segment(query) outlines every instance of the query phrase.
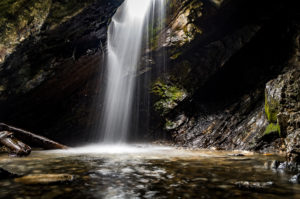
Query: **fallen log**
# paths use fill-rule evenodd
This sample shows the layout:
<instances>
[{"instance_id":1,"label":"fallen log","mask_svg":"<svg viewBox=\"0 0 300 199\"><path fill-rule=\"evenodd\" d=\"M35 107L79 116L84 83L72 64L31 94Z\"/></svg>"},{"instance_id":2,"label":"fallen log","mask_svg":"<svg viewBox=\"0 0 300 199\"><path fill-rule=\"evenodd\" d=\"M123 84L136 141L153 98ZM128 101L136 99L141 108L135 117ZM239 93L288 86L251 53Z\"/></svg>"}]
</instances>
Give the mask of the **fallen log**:
<instances>
[{"instance_id":1,"label":"fallen log","mask_svg":"<svg viewBox=\"0 0 300 199\"><path fill-rule=\"evenodd\" d=\"M49 139L39 135L37 135L28 131L26 131L22 129L7 125L8 124L0 123L0 131L7 131L12 133L14 138L23 142L31 146L32 147L37 147L45 149L67 149L68 147L66 146Z\"/></svg>"},{"instance_id":2,"label":"fallen log","mask_svg":"<svg viewBox=\"0 0 300 199\"><path fill-rule=\"evenodd\" d=\"M7 151L10 155L19 156L25 156L29 155L31 151L31 147L30 147L22 142L18 140L13 137L13 133L6 131L0 131L0 144L2 144L7 150Z\"/></svg>"}]
</instances>

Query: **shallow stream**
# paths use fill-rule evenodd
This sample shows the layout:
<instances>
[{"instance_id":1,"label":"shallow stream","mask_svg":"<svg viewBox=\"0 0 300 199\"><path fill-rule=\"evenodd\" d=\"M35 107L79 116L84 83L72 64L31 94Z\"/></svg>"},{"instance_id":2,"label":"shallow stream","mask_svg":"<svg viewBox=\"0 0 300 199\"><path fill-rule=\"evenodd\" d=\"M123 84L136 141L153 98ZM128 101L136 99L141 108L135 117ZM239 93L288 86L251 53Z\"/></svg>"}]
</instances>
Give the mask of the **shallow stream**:
<instances>
[{"instance_id":1,"label":"shallow stream","mask_svg":"<svg viewBox=\"0 0 300 199\"><path fill-rule=\"evenodd\" d=\"M273 168L271 163L275 160L284 160L282 156L269 154L257 154L248 152L226 151L188 150L149 145L137 145L135 146L104 146L100 147L94 146L62 151L34 151L29 157L19 158L12 158L5 155L0 155L0 167L20 175L47 174L70 174L74 177L71 181L65 182L45 184L31 182L27 183L13 179L0 179L0 198L23 198L27 199L36 198L48 199L53 198L153 198L270 198L300 198L300 185L288 182L292 175L282 170Z\"/></svg>"}]
</instances>

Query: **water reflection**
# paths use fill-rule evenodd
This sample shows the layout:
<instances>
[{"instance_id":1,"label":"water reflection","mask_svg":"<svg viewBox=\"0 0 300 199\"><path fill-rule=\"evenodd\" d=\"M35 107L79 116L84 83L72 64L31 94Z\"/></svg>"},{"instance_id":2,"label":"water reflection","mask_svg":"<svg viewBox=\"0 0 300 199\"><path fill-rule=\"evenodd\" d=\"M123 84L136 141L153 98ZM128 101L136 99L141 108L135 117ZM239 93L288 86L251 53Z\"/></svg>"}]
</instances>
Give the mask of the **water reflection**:
<instances>
[{"instance_id":1,"label":"water reflection","mask_svg":"<svg viewBox=\"0 0 300 199\"><path fill-rule=\"evenodd\" d=\"M145 146L121 146L88 147L63 151L35 152L29 157L21 158L9 158L5 156L0 156L0 166L6 169L22 175L37 174L70 174L74 176L74 181L48 185L34 184L28 185L12 180L0 180L0 198L43 198L47 199L54 198L234 198L295 198L300 197L300 186L289 183L290 174L272 169L272 160L279 160L283 158L275 155L267 156L244 152L200 151L181 150L169 147Z\"/></svg>"}]
</instances>

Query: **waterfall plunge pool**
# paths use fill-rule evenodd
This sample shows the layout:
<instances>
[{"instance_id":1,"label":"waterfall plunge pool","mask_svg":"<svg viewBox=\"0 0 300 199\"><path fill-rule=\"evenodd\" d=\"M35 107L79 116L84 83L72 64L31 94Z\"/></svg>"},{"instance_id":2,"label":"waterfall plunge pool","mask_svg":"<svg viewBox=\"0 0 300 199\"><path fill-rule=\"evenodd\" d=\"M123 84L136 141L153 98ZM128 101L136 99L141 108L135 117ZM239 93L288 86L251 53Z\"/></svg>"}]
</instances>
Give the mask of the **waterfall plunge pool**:
<instances>
[{"instance_id":1,"label":"waterfall plunge pool","mask_svg":"<svg viewBox=\"0 0 300 199\"><path fill-rule=\"evenodd\" d=\"M283 161L284 157L277 155L265 155L241 151L218 151L178 149L173 147L149 145L136 145L132 146L120 145L108 145L104 146L91 146L66 150L44 151L34 151L29 157L17 158L11 158L6 155L0 155L0 167L23 176L42 174L68 174L74 176L71 181L56 183L39 183L34 180L30 182L22 181L15 179L0 179L0 198L41 198L45 199L56 198L154 198L281 198L300 198L300 185L289 182L293 174L271 167L275 160Z\"/></svg>"}]
</instances>

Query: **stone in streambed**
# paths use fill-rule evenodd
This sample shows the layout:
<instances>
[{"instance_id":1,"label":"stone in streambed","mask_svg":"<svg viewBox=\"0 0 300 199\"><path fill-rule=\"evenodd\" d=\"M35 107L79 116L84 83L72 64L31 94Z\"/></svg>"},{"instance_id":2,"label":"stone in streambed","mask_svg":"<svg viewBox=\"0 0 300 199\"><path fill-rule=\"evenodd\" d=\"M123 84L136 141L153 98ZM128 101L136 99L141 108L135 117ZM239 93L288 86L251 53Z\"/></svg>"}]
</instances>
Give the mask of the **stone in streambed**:
<instances>
[{"instance_id":1,"label":"stone in streambed","mask_svg":"<svg viewBox=\"0 0 300 199\"><path fill-rule=\"evenodd\" d=\"M257 191L265 189L271 187L274 183L270 181L271 182L255 182L243 181L239 181L241 182L236 182L235 184L238 188L246 190L255 190Z\"/></svg>"},{"instance_id":2,"label":"stone in streambed","mask_svg":"<svg viewBox=\"0 0 300 199\"><path fill-rule=\"evenodd\" d=\"M295 175L290 178L289 182L296 184L298 183L299 185L300 181L300 173L299 173Z\"/></svg>"},{"instance_id":3,"label":"stone in streambed","mask_svg":"<svg viewBox=\"0 0 300 199\"><path fill-rule=\"evenodd\" d=\"M243 154L231 154L228 156L241 157L246 156Z\"/></svg>"},{"instance_id":4,"label":"stone in streambed","mask_svg":"<svg viewBox=\"0 0 300 199\"><path fill-rule=\"evenodd\" d=\"M0 169L0 179L6 179L10 178L21 177L19 175L12 173L1 168Z\"/></svg>"},{"instance_id":5,"label":"stone in streambed","mask_svg":"<svg viewBox=\"0 0 300 199\"><path fill-rule=\"evenodd\" d=\"M289 182L293 183L294 184L300 184L300 173L299 173L295 175L290 178Z\"/></svg>"},{"instance_id":6,"label":"stone in streambed","mask_svg":"<svg viewBox=\"0 0 300 199\"><path fill-rule=\"evenodd\" d=\"M74 177L73 175L65 174L32 174L34 175L29 175L15 179L15 182L17 182L25 184L50 184L70 182L73 181Z\"/></svg>"}]
</instances>

